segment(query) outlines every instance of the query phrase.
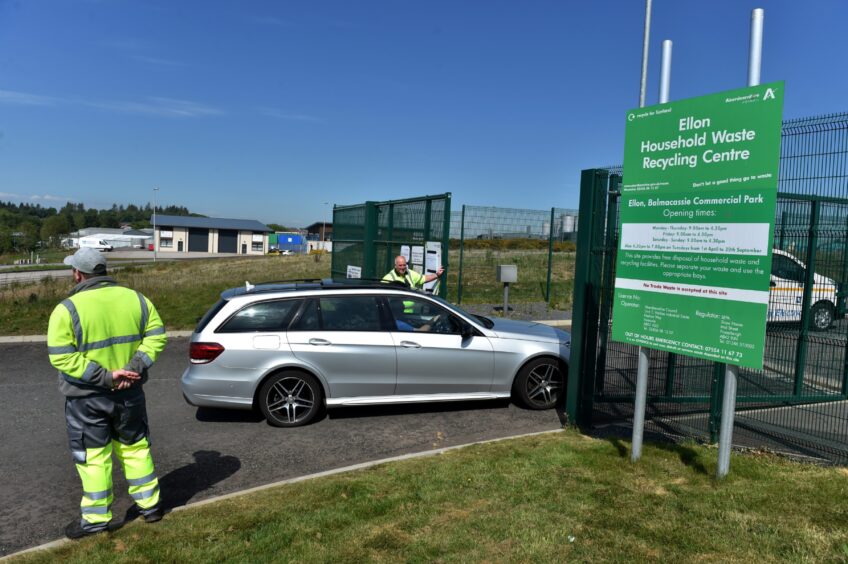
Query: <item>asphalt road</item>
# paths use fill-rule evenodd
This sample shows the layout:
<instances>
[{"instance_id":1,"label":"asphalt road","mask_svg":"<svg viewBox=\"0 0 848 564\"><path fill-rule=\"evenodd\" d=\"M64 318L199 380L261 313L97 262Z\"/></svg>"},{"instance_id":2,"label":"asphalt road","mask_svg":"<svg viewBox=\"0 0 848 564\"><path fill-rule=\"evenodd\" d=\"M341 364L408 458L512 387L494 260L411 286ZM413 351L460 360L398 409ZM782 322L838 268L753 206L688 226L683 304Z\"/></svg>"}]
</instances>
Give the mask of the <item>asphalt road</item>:
<instances>
[{"instance_id":1,"label":"asphalt road","mask_svg":"<svg viewBox=\"0 0 848 564\"><path fill-rule=\"evenodd\" d=\"M185 404L179 389L179 378L187 363L188 338L175 338L170 341L145 387L155 461L166 509L192 502L289 478L372 460L471 442L561 428L561 414L554 411L537 412L521 409L507 402L495 402L410 406L346 408L329 412L328 416L313 425L292 429L275 429L251 412L198 409ZM0 506L0 556L63 537L63 526L77 518L81 487L67 447L62 398L57 389L56 374L48 362L44 343L0 345ZM123 476L116 461L115 471L113 519L120 522L130 505Z\"/></svg>"}]
</instances>

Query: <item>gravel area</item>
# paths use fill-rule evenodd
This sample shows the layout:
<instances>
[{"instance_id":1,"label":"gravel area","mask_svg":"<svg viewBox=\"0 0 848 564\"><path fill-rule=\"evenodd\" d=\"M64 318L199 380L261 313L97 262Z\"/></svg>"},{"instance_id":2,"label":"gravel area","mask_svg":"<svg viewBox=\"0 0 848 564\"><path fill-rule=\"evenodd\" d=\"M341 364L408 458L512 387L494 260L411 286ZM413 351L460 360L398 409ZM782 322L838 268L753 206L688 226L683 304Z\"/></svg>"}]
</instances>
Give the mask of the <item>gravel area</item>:
<instances>
[{"instance_id":1,"label":"gravel area","mask_svg":"<svg viewBox=\"0 0 848 564\"><path fill-rule=\"evenodd\" d=\"M531 302L529 303L519 303L509 304L509 313L508 317L512 319L529 321L546 320L566 320L571 319L571 311L552 309L544 302ZM460 307L470 313L490 317L503 317L503 303L499 304L462 304Z\"/></svg>"}]
</instances>

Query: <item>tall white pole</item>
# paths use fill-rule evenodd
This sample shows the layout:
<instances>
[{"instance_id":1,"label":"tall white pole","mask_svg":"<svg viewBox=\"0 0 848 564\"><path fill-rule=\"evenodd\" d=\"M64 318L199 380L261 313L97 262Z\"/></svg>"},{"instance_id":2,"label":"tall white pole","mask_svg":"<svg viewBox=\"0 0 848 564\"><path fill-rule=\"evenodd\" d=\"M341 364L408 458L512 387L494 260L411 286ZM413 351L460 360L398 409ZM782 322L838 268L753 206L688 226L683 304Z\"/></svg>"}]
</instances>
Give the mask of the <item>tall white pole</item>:
<instances>
[{"instance_id":1,"label":"tall white pole","mask_svg":"<svg viewBox=\"0 0 848 564\"><path fill-rule=\"evenodd\" d=\"M727 364L725 372L720 429L717 474L718 479L724 478L729 472L731 447L735 415L736 396L739 366ZM752 11L751 18L748 75L748 86L756 86L760 84L764 14L764 9L757 8Z\"/></svg>"},{"instance_id":2,"label":"tall white pole","mask_svg":"<svg viewBox=\"0 0 848 564\"><path fill-rule=\"evenodd\" d=\"M671 74L672 48L673 45L671 40L664 40L662 44L662 57L659 96L659 103L663 104L669 102Z\"/></svg>"},{"instance_id":3,"label":"tall white pole","mask_svg":"<svg viewBox=\"0 0 848 564\"><path fill-rule=\"evenodd\" d=\"M647 348L639 346L639 362L636 372L636 395L633 399L633 435L630 445L630 461L635 462L642 458L642 441L645 429L645 407L648 401L648 372L651 368L651 359ZM642 81L639 90L639 108L645 108L645 86L648 75L648 44L651 33L651 0L645 0L645 33L642 45ZM663 67L665 63L665 44L663 44ZM668 66L671 67L671 49L669 48L669 55Z\"/></svg>"},{"instance_id":4,"label":"tall white pole","mask_svg":"<svg viewBox=\"0 0 848 564\"><path fill-rule=\"evenodd\" d=\"M748 86L756 86L760 84L760 80L762 56L763 22L764 24L764 10L760 8L752 10L751 19L749 53L748 78Z\"/></svg>"},{"instance_id":5,"label":"tall white pole","mask_svg":"<svg viewBox=\"0 0 848 564\"><path fill-rule=\"evenodd\" d=\"M156 194L160 187L154 187L153 190L153 242L154 260L155 263L157 259L157 249L158 243L157 239L156 222Z\"/></svg>"},{"instance_id":6,"label":"tall white pole","mask_svg":"<svg viewBox=\"0 0 848 564\"><path fill-rule=\"evenodd\" d=\"M649 44L651 15L651 8L652 0L646 0L645 15L643 35L643 46L641 72L639 102L639 107L644 107L645 103L648 63Z\"/></svg>"},{"instance_id":7,"label":"tall white pole","mask_svg":"<svg viewBox=\"0 0 848 564\"><path fill-rule=\"evenodd\" d=\"M325 234L325 230L327 213L327 209L325 207L322 213L322 220L321 243L321 249L324 250L326 249ZM324 202L321 204L325 206L329 205L329 202Z\"/></svg>"}]
</instances>

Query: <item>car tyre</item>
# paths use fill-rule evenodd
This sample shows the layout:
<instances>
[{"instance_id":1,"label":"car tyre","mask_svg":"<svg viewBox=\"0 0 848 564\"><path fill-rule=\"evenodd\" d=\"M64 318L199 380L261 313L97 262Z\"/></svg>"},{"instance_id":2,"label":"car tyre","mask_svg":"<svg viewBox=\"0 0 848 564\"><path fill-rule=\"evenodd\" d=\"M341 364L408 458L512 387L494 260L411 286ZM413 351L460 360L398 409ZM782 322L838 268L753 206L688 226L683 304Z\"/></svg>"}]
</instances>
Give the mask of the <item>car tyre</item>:
<instances>
[{"instance_id":1,"label":"car tyre","mask_svg":"<svg viewBox=\"0 0 848 564\"><path fill-rule=\"evenodd\" d=\"M260 389L258 401L261 412L270 425L278 427L295 427L308 424L315 419L323 407L323 392L320 384L316 378L309 374L302 372L286 372L273 375L264 382Z\"/></svg>"},{"instance_id":2,"label":"car tyre","mask_svg":"<svg viewBox=\"0 0 848 564\"><path fill-rule=\"evenodd\" d=\"M566 379L560 362L552 358L538 358L527 363L519 372L515 380L513 388L513 394L526 408L538 410L550 409L556 406L564 396Z\"/></svg>"},{"instance_id":3,"label":"car tyre","mask_svg":"<svg viewBox=\"0 0 848 564\"><path fill-rule=\"evenodd\" d=\"M832 306L825 302L820 302L815 304L811 311L810 325L812 330L817 331L824 331L830 328L834 320L834 311Z\"/></svg>"}]
</instances>

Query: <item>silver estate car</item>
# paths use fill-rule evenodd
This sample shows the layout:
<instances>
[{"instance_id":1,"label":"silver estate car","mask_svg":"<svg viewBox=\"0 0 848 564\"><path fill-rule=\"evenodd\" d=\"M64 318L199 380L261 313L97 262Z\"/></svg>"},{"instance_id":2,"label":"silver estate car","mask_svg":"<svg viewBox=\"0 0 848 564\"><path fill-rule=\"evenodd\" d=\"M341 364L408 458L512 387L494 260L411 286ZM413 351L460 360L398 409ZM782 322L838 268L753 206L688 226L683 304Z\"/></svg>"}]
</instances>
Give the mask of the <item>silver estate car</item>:
<instances>
[{"instance_id":1,"label":"silver estate car","mask_svg":"<svg viewBox=\"0 0 848 564\"><path fill-rule=\"evenodd\" d=\"M354 284L325 280L265 284L227 290L199 322L190 342L190 364L180 379L184 396L190 405L226 408L259 409L271 425L285 427L304 425L315 419L326 407L479 400L511 397L530 409L552 409L564 397L570 350L570 334L543 324L475 316L437 297L393 284L360 282Z\"/></svg>"}]
</instances>

